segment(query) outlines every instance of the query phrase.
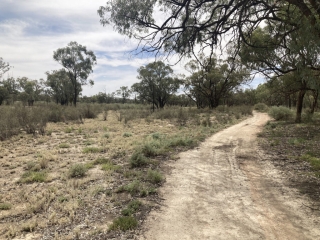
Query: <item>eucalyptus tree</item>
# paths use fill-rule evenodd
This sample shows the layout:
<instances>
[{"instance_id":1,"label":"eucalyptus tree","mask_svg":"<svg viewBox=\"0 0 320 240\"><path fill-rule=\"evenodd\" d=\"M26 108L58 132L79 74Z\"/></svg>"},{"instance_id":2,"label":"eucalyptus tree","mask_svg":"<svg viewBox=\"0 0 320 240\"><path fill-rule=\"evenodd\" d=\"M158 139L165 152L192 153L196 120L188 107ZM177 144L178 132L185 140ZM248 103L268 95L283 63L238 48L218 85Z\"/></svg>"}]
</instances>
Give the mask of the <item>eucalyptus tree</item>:
<instances>
[{"instance_id":1,"label":"eucalyptus tree","mask_svg":"<svg viewBox=\"0 0 320 240\"><path fill-rule=\"evenodd\" d=\"M73 88L73 103L75 107L76 105L77 99L79 95L82 90L81 86L88 84L92 85L95 83L91 80L88 80L89 75L93 72L93 67L96 63L96 56L92 51L88 51L86 47L81 45L76 42L71 42L64 48L60 48L55 51L53 55L54 60L61 64L67 72L71 83Z\"/></svg>"},{"instance_id":2,"label":"eucalyptus tree","mask_svg":"<svg viewBox=\"0 0 320 240\"><path fill-rule=\"evenodd\" d=\"M5 73L8 71L9 71L10 67L9 63L4 62L3 58L0 57L0 80L4 74Z\"/></svg>"},{"instance_id":3,"label":"eucalyptus tree","mask_svg":"<svg viewBox=\"0 0 320 240\"><path fill-rule=\"evenodd\" d=\"M106 5L99 8L100 22L104 25L111 24L116 31L131 38L139 39L141 51L149 52L153 52L157 54L166 54L177 53L181 56L188 56L198 51L197 45L203 50L207 48L213 52L213 47L222 42L224 34L228 34L232 39L238 41L246 41L248 36L262 23L272 22L285 27L285 32L279 29L280 35L285 35L300 28L300 19L306 19L311 29L310 33L320 37L320 30L319 26L320 18L320 5L319 1L311 0L262 0L258 1L254 0L167 0L133 0L129 1L117 0L110 0ZM297 15L296 19L292 19L282 16L290 14L289 10L294 8Z\"/></svg>"},{"instance_id":4,"label":"eucalyptus tree","mask_svg":"<svg viewBox=\"0 0 320 240\"><path fill-rule=\"evenodd\" d=\"M240 85L248 83L251 80L250 73L238 60L239 59L230 58L224 61L218 59L214 56L210 58L207 58L202 55L198 59L198 61L194 60L190 61L186 66L186 69L192 74L186 78L185 85L185 93L196 102L198 108L208 106L211 108L215 108L220 104L222 99L226 99L231 92L237 89Z\"/></svg>"},{"instance_id":5,"label":"eucalyptus tree","mask_svg":"<svg viewBox=\"0 0 320 240\"><path fill-rule=\"evenodd\" d=\"M131 90L127 87L129 86L121 86L120 89L119 88L116 92L116 95L120 96L122 99L122 103L124 104L128 98L129 98L131 94Z\"/></svg>"},{"instance_id":6,"label":"eucalyptus tree","mask_svg":"<svg viewBox=\"0 0 320 240\"><path fill-rule=\"evenodd\" d=\"M7 77L9 78L4 79L1 81L0 81L1 95L0 93L2 100L6 100L7 104L12 103L17 99L19 84L16 79L12 77Z\"/></svg>"},{"instance_id":7,"label":"eucalyptus tree","mask_svg":"<svg viewBox=\"0 0 320 240\"><path fill-rule=\"evenodd\" d=\"M267 23L264 28L257 28L246 40L246 44L242 44L240 53L243 63L250 68L262 73L269 79L275 82L276 77L280 77L283 85L282 91L289 99L291 94L297 93L296 116L296 122L301 122L301 116L303 103L303 99L307 91L319 89L320 61L320 37L312 33L313 27L309 23L309 19L300 19L300 16L295 9L289 9L290 16L286 13L285 17L290 18L290 21L295 20L300 23L299 29L288 33L290 29L285 26L271 22Z\"/></svg>"},{"instance_id":8,"label":"eucalyptus tree","mask_svg":"<svg viewBox=\"0 0 320 240\"><path fill-rule=\"evenodd\" d=\"M57 104L59 103L62 105L68 105L68 104L73 102L74 100L74 89L71 81L70 80L68 72L64 69L59 69L61 70L54 70L50 72L46 72L47 78L46 85L51 89L53 98ZM81 85L78 84L78 88L77 92L81 92Z\"/></svg>"},{"instance_id":9,"label":"eucalyptus tree","mask_svg":"<svg viewBox=\"0 0 320 240\"><path fill-rule=\"evenodd\" d=\"M26 103L28 103L29 106L33 106L34 101L35 101L39 100L40 96L44 89L44 83L43 79L37 80L33 80L29 79L26 77L20 77L22 78L18 78L17 81L19 84L20 93L19 96L22 101Z\"/></svg>"},{"instance_id":10,"label":"eucalyptus tree","mask_svg":"<svg viewBox=\"0 0 320 240\"><path fill-rule=\"evenodd\" d=\"M141 81L132 85L132 91L137 93L139 99L153 104L153 112L155 107L158 108L163 108L168 101L171 95L177 92L179 88L180 84L180 80L178 78L174 77L172 68L160 61L150 63L145 66L139 67L138 71L139 74L137 78Z\"/></svg>"}]
</instances>

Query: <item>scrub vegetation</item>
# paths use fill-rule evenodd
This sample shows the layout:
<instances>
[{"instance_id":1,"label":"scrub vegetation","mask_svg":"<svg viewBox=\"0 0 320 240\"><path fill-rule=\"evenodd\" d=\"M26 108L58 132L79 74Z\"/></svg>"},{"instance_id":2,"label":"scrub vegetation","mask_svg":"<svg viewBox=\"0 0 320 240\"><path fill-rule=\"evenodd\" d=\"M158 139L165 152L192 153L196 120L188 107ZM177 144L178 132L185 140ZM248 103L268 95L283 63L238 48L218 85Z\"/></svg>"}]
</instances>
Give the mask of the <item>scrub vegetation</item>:
<instances>
[{"instance_id":1,"label":"scrub vegetation","mask_svg":"<svg viewBox=\"0 0 320 240\"><path fill-rule=\"evenodd\" d=\"M14 238L30 233L50 239L102 239L115 237L119 232L136 229L149 211L160 201L157 194L159 186L164 183L167 170L164 162L177 160L177 153L196 146L207 137L224 128L238 122L252 114L252 107L220 107L215 110L186 107L168 107L154 112L147 105L123 104L87 104L79 103L77 108L48 104L36 104L32 107L14 106L1 106L2 113L13 116L10 121L6 118L1 118L2 126L8 126L0 144L0 183L1 187L0 202L0 238ZM24 113L31 117L25 120L30 125L36 126L35 131L30 134L16 119ZM38 129L40 121L43 131ZM11 126L4 124L5 120ZM83 115L80 122L79 115Z\"/></svg>"}]
</instances>

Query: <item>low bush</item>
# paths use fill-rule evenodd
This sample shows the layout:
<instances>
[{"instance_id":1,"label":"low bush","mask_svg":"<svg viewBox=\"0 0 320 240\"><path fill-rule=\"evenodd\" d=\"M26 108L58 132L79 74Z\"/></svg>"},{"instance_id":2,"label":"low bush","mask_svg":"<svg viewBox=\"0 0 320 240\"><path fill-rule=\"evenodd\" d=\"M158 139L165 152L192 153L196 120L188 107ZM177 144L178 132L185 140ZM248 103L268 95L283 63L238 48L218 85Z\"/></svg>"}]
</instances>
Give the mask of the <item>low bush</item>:
<instances>
[{"instance_id":1,"label":"low bush","mask_svg":"<svg viewBox=\"0 0 320 240\"><path fill-rule=\"evenodd\" d=\"M163 181L163 177L161 173L155 170L153 170L149 169L147 173L146 179L150 182L154 184L159 184Z\"/></svg>"},{"instance_id":2,"label":"low bush","mask_svg":"<svg viewBox=\"0 0 320 240\"><path fill-rule=\"evenodd\" d=\"M258 103L254 105L253 109L259 112L268 112L269 108L265 103Z\"/></svg>"},{"instance_id":3,"label":"low bush","mask_svg":"<svg viewBox=\"0 0 320 240\"><path fill-rule=\"evenodd\" d=\"M73 164L69 170L68 175L69 178L81 178L85 176L87 171L88 171L88 168L83 164L75 164L74 166Z\"/></svg>"},{"instance_id":4,"label":"low bush","mask_svg":"<svg viewBox=\"0 0 320 240\"><path fill-rule=\"evenodd\" d=\"M138 222L134 217L130 216L122 216L124 217L120 217L114 220L112 224L110 225L109 230L110 231L115 230L119 230L124 231L131 230L135 229L138 225Z\"/></svg>"},{"instance_id":5,"label":"low bush","mask_svg":"<svg viewBox=\"0 0 320 240\"><path fill-rule=\"evenodd\" d=\"M42 182L45 182L47 177L47 176L46 172L42 171L26 171L22 176L19 182L24 183Z\"/></svg>"},{"instance_id":6,"label":"low bush","mask_svg":"<svg viewBox=\"0 0 320 240\"><path fill-rule=\"evenodd\" d=\"M316 171L320 171L320 158L315 157L308 154L305 154L301 156L301 159L310 163L310 164L313 169L314 170Z\"/></svg>"},{"instance_id":7,"label":"low bush","mask_svg":"<svg viewBox=\"0 0 320 240\"><path fill-rule=\"evenodd\" d=\"M95 159L93 163L95 164L93 165L104 164L108 164L112 161L110 159L101 157L99 158L97 158L96 161Z\"/></svg>"},{"instance_id":8,"label":"low bush","mask_svg":"<svg viewBox=\"0 0 320 240\"><path fill-rule=\"evenodd\" d=\"M103 149L96 147L86 147L83 149L83 153L96 153L103 152Z\"/></svg>"},{"instance_id":9,"label":"low bush","mask_svg":"<svg viewBox=\"0 0 320 240\"><path fill-rule=\"evenodd\" d=\"M148 158L147 158L139 151L137 151L133 153L131 157L129 162L130 166L130 168L133 168L142 167L148 164L149 161Z\"/></svg>"},{"instance_id":10,"label":"low bush","mask_svg":"<svg viewBox=\"0 0 320 240\"><path fill-rule=\"evenodd\" d=\"M142 205L142 203L138 200L134 200L132 201L128 204L127 208L122 210L121 213L122 215L126 216L130 216L134 213L139 210L139 209Z\"/></svg>"},{"instance_id":11,"label":"low bush","mask_svg":"<svg viewBox=\"0 0 320 240\"><path fill-rule=\"evenodd\" d=\"M85 118L92 119L97 117L97 115L103 111L100 105L94 104L80 104L82 105L78 105L79 109L80 112L82 117Z\"/></svg>"},{"instance_id":12,"label":"low bush","mask_svg":"<svg viewBox=\"0 0 320 240\"><path fill-rule=\"evenodd\" d=\"M132 135L132 133L126 132L124 134L123 132L123 137L131 137Z\"/></svg>"},{"instance_id":13,"label":"low bush","mask_svg":"<svg viewBox=\"0 0 320 240\"><path fill-rule=\"evenodd\" d=\"M141 151L141 152L144 156L149 157L154 157L158 155L159 155L159 150L161 147L160 143L157 141L152 141L150 142L146 142L143 146L142 144Z\"/></svg>"},{"instance_id":14,"label":"low bush","mask_svg":"<svg viewBox=\"0 0 320 240\"><path fill-rule=\"evenodd\" d=\"M142 190L143 192L143 187L140 181L136 180L135 180L127 185L122 186L118 188L117 192L127 192L131 194L133 196L139 194Z\"/></svg>"},{"instance_id":15,"label":"low bush","mask_svg":"<svg viewBox=\"0 0 320 240\"><path fill-rule=\"evenodd\" d=\"M8 203L0 203L0 210L10 210L12 207L12 205Z\"/></svg>"},{"instance_id":16,"label":"low bush","mask_svg":"<svg viewBox=\"0 0 320 240\"><path fill-rule=\"evenodd\" d=\"M287 121L292 119L294 115L294 113L288 108L282 106L278 107L274 107L276 106L272 107L271 108L268 113L269 115L277 121L284 120L282 121Z\"/></svg>"}]
</instances>

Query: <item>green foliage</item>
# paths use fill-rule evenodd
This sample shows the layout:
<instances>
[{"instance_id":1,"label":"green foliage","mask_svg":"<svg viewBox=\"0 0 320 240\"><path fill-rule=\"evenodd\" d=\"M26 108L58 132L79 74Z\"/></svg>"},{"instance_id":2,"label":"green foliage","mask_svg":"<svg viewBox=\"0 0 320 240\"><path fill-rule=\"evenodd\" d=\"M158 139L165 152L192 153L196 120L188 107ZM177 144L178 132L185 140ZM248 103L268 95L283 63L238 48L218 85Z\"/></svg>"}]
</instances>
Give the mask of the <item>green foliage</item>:
<instances>
[{"instance_id":1,"label":"green foliage","mask_svg":"<svg viewBox=\"0 0 320 240\"><path fill-rule=\"evenodd\" d=\"M27 171L22 175L20 180L19 181L19 182L24 183L43 182L45 182L47 177L47 176L46 172L42 171Z\"/></svg>"},{"instance_id":2,"label":"green foliage","mask_svg":"<svg viewBox=\"0 0 320 240\"><path fill-rule=\"evenodd\" d=\"M94 161L95 166L96 165L101 164L108 164L112 161L110 159L102 157L98 158Z\"/></svg>"},{"instance_id":3,"label":"green foliage","mask_svg":"<svg viewBox=\"0 0 320 240\"><path fill-rule=\"evenodd\" d=\"M84 104L80 105L80 113L83 118L93 119L96 118L99 113L103 111L102 110L101 106L94 104Z\"/></svg>"},{"instance_id":4,"label":"green foliage","mask_svg":"<svg viewBox=\"0 0 320 240\"><path fill-rule=\"evenodd\" d=\"M111 172L115 171L119 171L121 168L121 166L116 165L111 162L107 163L102 164L101 169L105 171L111 171Z\"/></svg>"},{"instance_id":5,"label":"green foliage","mask_svg":"<svg viewBox=\"0 0 320 240\"><path fill-rule=\"evenodd\" d=\"M96 153L103 152L104 150L100 148L96 147L85 147L82 152L87 154L90 153Z\"/></svg>"},{"instance_id":6,"label":"green foliage","mask_svg":"<svg viewBox=\"0 0 320 240\"><path fill-rule=\"evenodd\" d=\"M126 132L124 134L123 132L123 137L131 137L132 135L132 133Z\"/></svg>"},{"instance_id":7,"label":"green foliage","mask_svg":"<svg viewBox=\"0 0 320 240\"><path fill-rule=\"evenodd\" d=\"M65 129L64 132L67 133L71 133L74 129L71 127L69 127Z\"/></svg>"},{"instance_id":8,"label":"green foliage","mask_svg":"<svg viewBox=\"0 0 320 240\"><path fill-rule=\"evenodd\" d=\"M121 213L122 215L126 216L130 216L138 210L139 210L139 209L142 205L142 203L138 200L134 200L132 201L128 204L127 208L122 210Z\"/></svg>"},{"instance_id":9,"label":"green foliage","mask_svg":"<svg viewBox=\"0 0 320 240\"><path fill-rule=\"evenodd\" d=\"M130 163L130 168L133 168L142 167L148 164L149 162L148 158L147 158L139 151L135 151L132 155L130 159L129 165Z\"/></svg>"},{"instance_id":10,"label":"green foliage","mask_svg":"<svg viewBox=\"0 0 320 240\"><path fill-rule=\"evenodd\" d=\"M180 85L180 81L173 77L173 71L169 65L165 65L162 61L159 61L143 66L138 69L138 73L139 73L138 77L141 81L138 83L133 84L132 88L133 92L138 93L138 98L141 100L146 101L155 105L155 108L163 108L168 101L171 95L177 91Z\"/></svg>"},{"instance_id":11,"label":"green foliage","mask_svg":"<svg viewBox=\"0 0 320 240\"><path fill-rule=\"evenodd\" d=\"M70 148L70 145L67 143L60 143L59 146L59 148Z\"/></svg>"},{"instance_id":12,"label":"green foliage","mask_svg":"<svg viewBox=\"0 0 320 240\"><path fill-rule=\"evenodd\" d=\"M0 211L3 210L10 210L12 207L13 206L9 203L0 203Z\"/></svg>"},{"instance_id":13,"label":"green foliage","mask_svg":"<svg viewBox=\"0 0 320 240\"><path fill-rule=\"evenodd\" d=\"M71 178L81 178L85 176L87 171L88 171L88 168L83 164L75 164L73 165L72 165L68 172L68 177Z\"/></svg>"},{"instance_id":14,"label":"green foliage","mask_svg":"<svg viewBox=\"0 0 320 240\"><path fill-rule=\"evenodd\" d=\"M192 147L196 146L197 143L196 142L193 138L191 138L184 136L176 136L168 140L167 146L170 147L180 147L178 146L187 147Z\"/></svg>"},{"instance_id":15,"label":"green foliage","mask_svg":"<svg viewBox=\"0 0 320 240\"><path fill-rule=\"evenodd\" d=\"M65 105L69 104L70 101L72 101L74 95L72 82L70 80L68 73L65 69L61 69L59 70L54 70L51 72L46 72L47 78L46 85L50 87L52 91L53 97L56 103L60 103L61 105Z\"/></svg>"},{"instance_id":16,"label":"green foliage","mask_svg":"<svg viewBox=\"0 0 320 240\"><path fill-rule=\"evenodd\" d=\"M293 112L289 109L285 107L279 106L281 107L274 107L276 106L272 107L271 108L268 113L269 115L277 121L283 120L286 121L291 120L293 117Z\"/></svg>"},{"instance_id":17,"label":"green foliage","mask_svg":"<svg viewBox=\"0 0 320 240\"><path fill-rule=\"evenodd\" d=\"M161 143L158 141L150 141L141 146L141 153L146 157L154 157L160 154Z\"/></svg>"},{"instance_id":18,"label":"green foliage","mask_svg":"<svg viewBox=\"0 0 320 240\"><path fill-rule=\"evenodd\" d=\"M150 182L154 184L159 184L163 181L163 177L161 173L155 170L153 170L149 169L147 173L146 179Z\"/></svg>"},{"instance_id":19,"label":"green foliage","mask_svg":"<svg viewBox=\"0 0 320 240\"><path fill-rule=\"evenodd\" d=\"M134 180L134 181L130 183L127 185L123 186L119 188L118 188L117 192L125 192L123 191L129 192L132 196L137 195L141 191L143 190L143 186L141 182L137 180Z\"/></svg>"},{"instance_id":20,"label":"green foliage","mask_svg":"<svg viewBox=\"0 0 320 240\"><path fill-rule=\"evenodd\" d=\"M109 228L109 231L118 230L124 231L131 230L135 229L138 225L138 222L134 217L130 216L122 216L124 217L119 217L113 221Z\"/></svg>"},{"instance_id":21,"label":"green foliage","mask_svg":"<svg viewBox=\"0 0 320 240\"><path fill-rule=\"evenodd\" d=\"M64 48L60 48L55 51L53 55L54 60L61 64L65 69L68 73L69 77L69 81L70 81L72 85L73 93L72 97L74 106L76 106L77 100L78 95L82 90L81 86L86 84L89 74L93 72L93 67L96 63L96 56L92 51L88 51L85 46L80 45L76 42L71 42ZM92 81L88 82L92 85L93 83Z\"/></svg>"},{"instance_id":22,"label":"green foliage","mask_svg":"<svg viewBox=\"0 0 320 240\"><path fill-rule=\"evenodd\" d=\"M268 112L269 108L265 103L259 103L255 104L253 108L255 108L253 109L259 112Z\"/></svg>"},{"instance_id":23,"label":"green foliage","mask_svg":"<svg viewBox=\"0 0 320 240\"><path fill-rule=\"evenodd\" d=\"M308 154L305 154L301 156L301 160L303 160L309 162L313 169L313 170L318 171L320 171L320 158L314 157Z\"/></svg>"},{"instance_id":24,"label":"green foliage","mask_svg":"<svg viewBox=\"0 0 320 240\"><path fill-rule=\"evenodd\" d=\"M185 82L185 86L188 97L189 96L195 101L198 108L208 107L212 109L218 107L223 98L234 92L232 91L242 84L247 83L250 79L250 71L243 66L240 62L234 59L233 60L219 61L215 55L206 58L204 55L200 55L197 60L190 61L185 67L191 74L191 76L187 77Z\"/></svg>"}]
</instances>

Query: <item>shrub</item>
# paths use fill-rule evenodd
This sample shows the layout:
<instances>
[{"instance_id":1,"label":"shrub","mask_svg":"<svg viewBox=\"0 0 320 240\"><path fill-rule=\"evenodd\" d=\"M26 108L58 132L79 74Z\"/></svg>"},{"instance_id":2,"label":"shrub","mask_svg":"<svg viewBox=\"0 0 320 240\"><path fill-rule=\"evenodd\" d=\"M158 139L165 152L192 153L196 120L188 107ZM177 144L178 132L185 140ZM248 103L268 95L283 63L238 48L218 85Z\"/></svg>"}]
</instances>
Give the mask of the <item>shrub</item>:
<instances>
[{"instance_id":1,"label":"shrub","mask_svg":"<svg viewBox=\"0 0 320 240\"><path fill-rule=\"evenodd\" d=\"M123 137L131 137L132 135L132 133L125 132L124 134L123 132Z\"/></svg>"},{"instance_id":2,"label":"shrub","mask_svg":"<svg viewBox=\"0 0 320 240\"><path fill-rule=\"evenodd\" d=\"M75 164L74 166L73 164L69 170L68 174L69 178L80 178L85 176L88 169L84 164Z\"/></svg>"},{"instance_id":3,"label":"shrub","mask_svg":"<svg viewBox=\"0 0 320 240\"><path fill-rule=\"evenodd\" d=\"M71 146L67 143L61 143L60 145L59 143L59 148L68 148Z\"/></svg>"},{"instance_id":4,"label":"shrub","mask_svg":"<svg viewBox=\"0 0 320 240\"><path fill-rule=\"evenodd\" d=\"M243 105L235 107L242 115L253 115L253 107L251 106L246 105Z\"/></svg>"},{"instance_id":5,"label":"shrub","mask_svg":"<svg viewBox=\"0 0 320 240\"><path fill-rule=\"evenodd\" d=\"M41 171L42 172L34 171L26 171L22 176L20 180L21 183L26 183L41 182L45 182L46 180L47 174L45 172Z\"/></svg>"},{"instance_id":6,"label":"shrub","mask_svg":"<svg viewBox=\"0 0 320 240\"><path fill-rule=\"evenodd\" d=\"M154 184L158 184L162 182L163 181L163 177L161 173L155 170L153 170L149 169L147 173L146 179L150 182Z\"/></svg>"},{"instance_id":7,"label":"shrub","mask_svg":"<svg viewBox=\"0 0 320 240\"><path fill-rule=\"evenodd\" d=\"M121 166L116 165L110 162L108 163L106 163L102 164L101 169L105 171L112 171L110 172L115 171L119 171L121 168Z\"/></svg>"},{"instance_id":8,"label":"shrub","mask_svg":"<svg viewBox=\"0 0 320 240\"><path fill-rule=\"evenodd\" d=\"M100 111L101 113L102 111L99 106L99 105L90 104L86 104L84 105L80 105L79 109L80 109L81 114L83 118L92 118L90 119L96 118Z\"/></svg>"},{"instance_id":9,"label":"shrub","mask_svg":"<svg viewBox=\"0 0 320 240\"><path fill-rule=\"evenodd\" d=\"M192 147L196 145L196 141L191 138L186 137L182 136L177 136L171 139L170 140L168 144L168 147L176 147L181 146L185 147L188 146Z\"/></svg>"},{"instance_id":10,"label":"shrub","mask_svg":"<svg viewBox=\"0 0 320 240\"><path fill-rule=\"evenodd\" d=\"M293 112L288 108L282 106L278 107L273 106L269 111L268 114L277 121L283 120L285 121L289 120L293 118Z\"/></svg>"},{"instance_id":11,"label":"shrub","mask_svg":"<svg viewBox=\"0 0 320 240\"><path fill-rule=\"evenodd\" d=\"M12 205L8 203L0 203L0 210L10 210L12 207Z\"/></svg>"},{"instance_id":12,"label":"shrub","mask_svg":"<svg viewBox=\"0 0 320 240\"><path fill-rule=\"evenodd\" d=\"M125 216L129 216L136 212L138 209L139 211L139 209L142 204L139 200L135 200L131 201L128 205L127 208L122 210L121 214Z\"/></svg>"},{"instance_id":13,"label":"shrub","mask_svg":"<svg viewBox=\"0 0 320 240\"><path fill-rule=\"evenodd\" d=\"M18 119L17 120L15 109L10 107L4 106L0 106L0 140L4 140L11 137L12 136L18 134L20 131L20 125Z\"/></svg>"},{"instance_id":14,"label":"shrub","mask_svg":"<svg viewBox=\"0 0 320 240\"><path fill-rule=\"evenodd\" d=\"M157 132L156 132L151 135L153 139L156 139L157 140L161 138L161 134Z\"/></svg>"},{"instance_id":15,"label":"shrub","mask_svg":"<svg viewBox=\"0 0 320 240\"><path fill-rule=\"evenodd\" d=\"M141 148L141 152L144 156L149 157L153 157L159 155L158 150L160 146L154 141L150 142L148 142L144 144Z\"/></svg>"},{"instance_id":16,"label":"shrub","mask_svg":"<svg viewBox=\"0 0 320 240\"><path fill-rule=\"evenodd\" d=\"M131 195L135 195L139 193L139 192L143 190L142 186L141 185L140 181L136 180L134 180L134 181L128 184L129 185L122 186L118 188L117 192L125 192L123 191L129 192Z\"/></svg>"},{"instance_id":17,"label":"shrub","mask_svg":"<svg viewBox=\"0 0 320 240\"><path fill-rule=\"evenodd\" d=\"M265 103L259 103L255 104L253 108L255 108L253 109L259 112L268 112L269 108Z\"/></svg>"},{"instance_id":18,"label":"shrub","mask_svg":"<svg viewBox=\"0 0 320 240\"><path fill-rule=\"evenodd\" d=\"M229 108L225 105L220 105L216 107L216 111L225 113L229 112Z\"/></svg>"},{"instance_id":19,"label":"shrub","mask_svg":"<svg viewBox=\"0 0 320 240\"><path fill-rule=\"evenodd\" d=\"M19 123L22 128L29 134L35 134L37 133L44 134L46 125L48 121L48 110L42 107L35 107L31 108L21 107L16 107L16 112Z\"/></svg>"},{"instance_id":20,"label":"shrub","mask_svg":"<svg viewBox=\"0 0 320 240\"><path fill-rule=\"evenodd\" d=\"M100 164L107 164L111 162L110 159L101 157L102 158L97 158L94 162L95 165Z\"/></svg>"},{"instance_id":21,"label":"shrub","mask_svg":"<svg viewBox=\"0 0 320 240\"><path fill-rule=\"evenodd\" d=\"M180 108L178 112L177 119L177 123L181 126L185 126L189 118L188 113L188 112L183 110L183 108Z\"/></svg>"},{"instance_id":22,"label":"shrub","mask_svg":"<svg viewBox=\"0 0 320 240\"><path fill-rule=\"evenodd\" d=\"M134 217L130 216L122 216L124 217L120 217L114 220L112 224L110 225L109 230L110 231L114 230L118 230L125 231L134 229L138 226L138 222Z\"/></svg>"},{"instance_id":23,"label":"shrub","mask_svg":"<svg viewBox=\"0 0 320 240\"><path fill-rule=\"evenodd\" d=\"M96 153L103 152L103 149L95 147L87 147L83 149L83 153Z\"/></svg>"},{"instance_id":24,"label":"shrub","mask_svg":"<svg viewBox=\"0 0 320 240\"><path fill-rule=\"evenodd\" d=\"M305 161L309 162L313 169L313 170L318 171L320 171L320 158L314 157L308 154L305 154L301 156L301 159Z\"/></svg>"},{"instance_id":25,"label":"shrub","mask_svg":"<svg viewBox=\"0 0 320 240\"><path fill-rule=\"evenodd\" d=\"M130 168L135 168L144 166L148 164L148 160L141 152L137 151L135 152L134 152L130 159L129 165L130 163Z\"/></svg>"}]
</instances>

